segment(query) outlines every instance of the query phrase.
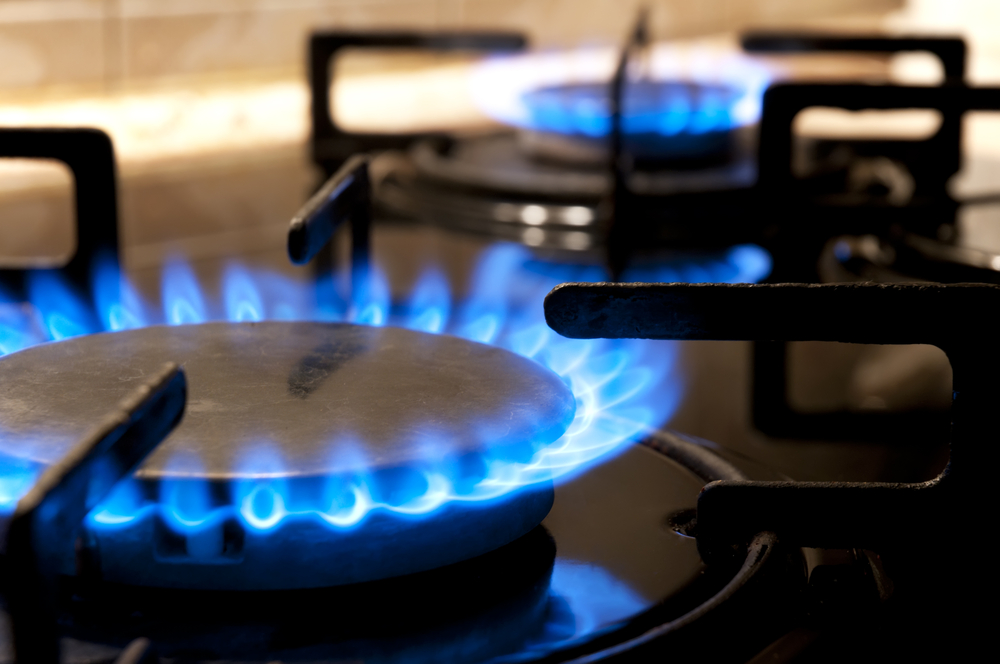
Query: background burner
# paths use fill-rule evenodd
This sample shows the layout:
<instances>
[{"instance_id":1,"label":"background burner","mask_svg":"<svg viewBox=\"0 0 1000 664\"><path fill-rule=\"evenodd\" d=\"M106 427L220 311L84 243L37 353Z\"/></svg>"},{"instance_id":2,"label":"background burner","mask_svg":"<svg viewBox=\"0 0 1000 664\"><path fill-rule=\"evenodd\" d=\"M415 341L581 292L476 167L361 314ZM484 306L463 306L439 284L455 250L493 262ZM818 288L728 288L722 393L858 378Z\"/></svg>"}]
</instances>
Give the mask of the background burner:
<instances>
[{"instance_id":1,"label":"background burner","mask_svg":"<svg viewBox=\"0 0 1000 664\"><path fill-rule=\"evenodd\" d=\"M623 100L623 120L624 148L640 166L666 165L696 167L729 160L734 146L734 133L738 126L730 112L742 97L744 92L721 85L708 85L687 81L636 81L627 85ZM611 131L611 109L609 85L601 84L575 84L546 87L526 92L522 99L530 114L529 129L523 131L523 146L533 157L577 165L586 164L605 167L610 159L608 144Z\"/></svg>"},{"instance_id":2,"label":"background burner","mask_svg":"<svg viewBox=\"0 0 1000 664\"><path fill-rule=\"evenodd\" d=\"M548 513L553 496L550 482L516 492L510 484L484 496L473 488L501 462L528 462L535 450L560 438L576 410L573 396L560 379L535 363L504 350L459 339L396 329L320 323L264 323L161 327L84 337L22 351L0 360L4 452L27 454L37 463L48 463L103 404L112 403L167 356L183 362L191 384L187 416L175 433L139 468L135 485L126 485L90 517L92 572L110 581L141 585L217 589L267 589L328 586L405 574L459 561L489 551L527 533Z\"/></svg>"},{"instance_id":3,"label":"background burner","mask_svg":"<svg viewBox=\"0 0 1000 664\"><path fill-rule=\"evenodd\" d=\"M403 159L396 155L379 157L372 167L384 174L375 187L375 202L382 212L394 217L523 244L542 251L554 250L562 257L602 256L610 219L607 201L612 179L609 173L585 163L570 167L533 158L523 147L525 134L511 132L451 141L429 140L416 143ZM740 136L731 160L695 169L675 167L634 171L629 178L630 188L642 196L643 204L633 218L663 231L651 245L657 248L726 247L757 239L752 225L740 217L737 231L723 235L663 222L685 214L713 220L712 230L717 228L718 206L743 202L756 176L755 163Z\"/></svg>"}]
</instances>

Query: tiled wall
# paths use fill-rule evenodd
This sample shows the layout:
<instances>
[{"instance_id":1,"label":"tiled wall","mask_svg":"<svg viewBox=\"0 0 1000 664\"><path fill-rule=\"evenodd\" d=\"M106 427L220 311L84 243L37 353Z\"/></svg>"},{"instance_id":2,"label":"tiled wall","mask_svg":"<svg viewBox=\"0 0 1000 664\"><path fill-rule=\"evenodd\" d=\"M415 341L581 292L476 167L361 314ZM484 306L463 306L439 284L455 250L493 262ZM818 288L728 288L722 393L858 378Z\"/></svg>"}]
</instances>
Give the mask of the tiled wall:
<instances>
[{"instance_id":1,"label":"tiled wall","mask_svg":"<svg viewBox=\"0 0 1000 664\"><path fill-rule=\"evenodd\" d=\"M526 31L537 46L566 45L617 39L625 32L640 4L651 5L655 36L662 37L706 33L750 25L776 25L809 17L848 12L873 12L897 6L902 0L613 0L0 0L0 88L8 91L96 85L109 86L181 75L273 71L293 72L302 66L305 35L314 27L349 28L399 27L452 29L467 27L509 28Z\"/></svg>"}]
</instances>

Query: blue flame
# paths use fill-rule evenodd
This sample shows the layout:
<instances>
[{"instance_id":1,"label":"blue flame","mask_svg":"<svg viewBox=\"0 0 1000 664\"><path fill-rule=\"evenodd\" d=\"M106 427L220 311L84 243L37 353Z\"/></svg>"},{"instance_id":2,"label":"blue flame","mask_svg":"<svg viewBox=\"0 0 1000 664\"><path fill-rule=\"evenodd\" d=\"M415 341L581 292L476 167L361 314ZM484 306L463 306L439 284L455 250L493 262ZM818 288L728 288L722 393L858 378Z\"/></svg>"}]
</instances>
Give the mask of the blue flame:
<instances>
[{"instance_id":1,"label":"blue flame","mask_svg":"<svg viewBox=\"0 0 1000 664\"><path fill-rule=\"evenodd\" d=\"M164 316L167 322L172 325L192 324L206 322L207 318L203 297L195 275L190 265L173 257L165 266L162 290L162 297L164 308Z\"/></svg>"},{"instance_id":2,"label":"blue flame","mask_svg":"<svg viewBox=\"0 0 1000 664\"><path fill-rule=\"evenodd\" d=\"M20 459L8 457L4 455L0 457L0 516L5 516L13 513L18 501L32 486L40 473L40 469L36 464Z\"/></svg>"},{"instance_id":3,"label":"blue flame","mask_svg":"<svg viewBox=\"0 0 1000 664\"><path fill-rule=\"evenodd\" d=\"M443 273L438 268L429 268L419 279L414 288L413 294L408 305L409 313L405 325L410 329L437 334L443 331L448 322L451 311L451 297L449 285Z\"/></svg>"},{"instance_id":4,"label":"blue flame","mask_svg":"<svg viewBox=\"0 0 1000 664\"><path fill-rule=\"evenodd\" d=\"M390 305L390 295L388 283L384 274L378 265L373 265L367 282L359 286L355 295L356 299L349 318L351 322L365 325L382 326L387 324Z\"/></svg>"},{"instance_id":5,"label":"blue flame","mask_svg":"<svg viewBox=\"0 0 1000 664\"><path fill-rule=\"evenodd\" d=\"M675 136L682 133L698 135L714 131L725 131L741 125L732 110L742 97L738 90L730 88L709 88L701 91L682 84L645 84L628 86L623 105L622 129L628 134L659 134L665 136ZM594 138L606 136L611 130L611 117L607 85L546 88L525 93L522 100L528 114L526 126L537 130L568 134L579 134Z\"/></svg>"},{"instance_id":6,"label":"blue flame","mask_svg":"<svg viewBox=\"0 0 1000 664\"><path fill-rule=\"evenodd\" d=\"M46 340L42 331L34 324L36 316L26 306L14 302L10 299L6 299L4 294L0 292L0 356L20 350Z\"/></svg>"},{"instance_id":7,"label":"blue flame","mask_svg":"<svg viewBox=\"0 0 1000 664\"><path fill-rule=\"evenodd\" d=\"M560 559L555 563L551 583L551 592L565 600L576 618L572 636L591 635L596 631L611 627L649 607L651 603L601 567L576 561Z\"/></svg>"},{"instance_id":8,"label":"blue flame","mask_svg":"<svg viewBox=\"0 0 1000 664\"><path fill-rule=\"evenodd\" d=\"M94 270L93 285L94 301L105 331L118 331L143 327L148 324L144 305L142 299L128 280L122 279L116 263L108 255L98 257Z\"/></svg>"},{"instance_id":9,"label":"blue flame","mask_svg":"<svg viewBox=\"0 0 1000 664\"><path fill-rule=\"evenodd\" d=\"M264 309L261 297L248 270L237 264L232 264L226 267L223 277L223 287L227 320L241 322L256 322L264 319Z\"/></svg>"},{"instance_id":10,"label":"blue flame","mask_svg":"<svg viewBox=\"0 0 1000 664\"><path fill-rule=\"evenodd\" d=\"M639 340L569 340L556 335L545 325L542 304L545 294L561 281L601 281L602 270L593 266L542 264L520 245L497 245L486 252L475 274L469 296L455 305L443 274L433 269L424 274L405 303L392 308L387 280L377 269L371 283L343 313L317 306L308 288L282 275L231 263L224 272L221 304L208 303L190 265L174 259L163 268L161 317L145 304L125 278L108 263L95 271L93 300L99 310L93 313L83 299L48 272L38 273L29 285L30 305L0 305L0 352L7 354L40 342L98 331L113 331L153 324L197 323L212 319L211 312L218 311L226 321L348 319L374 325L398 325L437 334L448 333L499 346L536 361L560 375L578 401L574 420L562 437L517 459L486 456L465 467L441 460L442 441L418 441L426 450L427 464L390 477L365 474L327 478L311 486L293 488L281 479L284 462L278 449L264 440L249 445L239 470L245 479L226 487L223 495L189 478L197 475L197 459L172 460L185 469L180 480L162 482L155 494L134 480L123 481L87 518L92 528L121 529L155 513L176 532L198 538L211 551L225 521L234 518L253 531L268 531L292 520L309 519L335 529L354 528L375 511L418 520L450 503L502 500L514 491L540 483L566 480L618 451L652 427L666 423L679 403L683 386L674 371L677 345ZM715 255L679 257L653 266L634 268L626 277L650 281L758 281L770 270L770 257L761 248L746 244ZM14 466L0 468L0 500L16 501L33 477ZM330 440L331 454L360 455L365 446L342 438Z\"/></svg>"},{"instance_id":11,"label":"blue flame","mask_svg":"<svg viewBox=\"0 0 1000 664\"><path fill-rule=\"evenodd\" d=\"M549 610L541 631L537 636L521 646L521 651L517 658L532 659L540 654L569 646L578 641L592 638L600 633L609 631L652 606L652 602L643 598L630 587L601 567L566 559L556 559L550 584Z\"/></svg>"},{"instance_id":12,"label":"blue flame","mask_svg":"<svg viewBox=\"0 0 1000 664\"><path fill-rule=\"evenodd\" d=\"M39 315L49 338L53 340L60 340L91 333L98 332L100 328L91 311L79 294L74 292L73 287L55 270L40 270L28 273L27 283L28 295Z\"/></svg>"},{"instance_id":13,"label":"blue flame","mask_svg":"<svg viewBox=\"0 0 1000 664\"><path fill-rule=\"evenodd\" d=\"M458 335L482 343L493 343L500 330L506 314L509 291L515 283L512 279L517 268L525 259L522 248L517 245L501 245L492 251L488 252L478 266L473 277L472 295L461 313Z\"/></svg>"},{"instance_id":14,"label":"blue flame","mask_svg":"<svg viewBox=\"0 0 1000 664\"><path fill-rule=\"evenodd\" d=\"M623 128L626 133L663 136L696 135L754 124L759 118L763 93L777 72L760 61L734 50L722 49L705 44L657 44L644 56L643 77L627 85L623 108ZM610 129L609 83L619 55L615 49L585 49L576 51L496 55L481 63L470 80L471 94L479 109L491 118L515 127L597 138L607 135Z\"/></svg>"},{"instance_id":15,"label":"blue flame","mask_svg":"<svg viewBox=\"0 0 1000 664\"><path fill-rule=\"evenodd\" d=\"M485 660L493 664L508 662L535 661L557 650L563 650L585 642L622 625L632 618L653 606L656 602L645 599L625 583L600 566L557 557L553 567L543 611L534 624L534 630L507 652Z\"/></svg>"}]
</instances>

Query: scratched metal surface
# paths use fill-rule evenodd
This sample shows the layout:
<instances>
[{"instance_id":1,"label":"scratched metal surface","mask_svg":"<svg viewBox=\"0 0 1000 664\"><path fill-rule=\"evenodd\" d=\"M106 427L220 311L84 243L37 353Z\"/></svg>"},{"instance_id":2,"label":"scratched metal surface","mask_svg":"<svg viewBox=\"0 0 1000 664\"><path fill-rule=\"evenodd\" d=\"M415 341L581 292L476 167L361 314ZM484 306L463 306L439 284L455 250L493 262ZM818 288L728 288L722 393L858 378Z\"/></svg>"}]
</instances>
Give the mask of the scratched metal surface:
<instances>
[{"instance_id":1,"label":"scratched metal surface","mask_svg":"<svg viewBox=\"0 0 1000 664\"><path fill-rule=\"evenodd\" d=\"M548 444L564 432L574 415L575 399L559 377L531 361L504 350L452 337L394 329L339 324L270 322L144 328L123 333L99 334L32 348L0 359L0 451L45 462L55 459L100 415L167 359L182 363L190 381L187 415L176 431L145 461L138 474L149 479L166 476L224 479L262 470L246 467L249 459L280 455L280 472L269 462L265 473L299 476L400 467L428 459L428 453L438 459L490 449L491 455L523 456L525 443Z\"/></svg>"}]
</instances>

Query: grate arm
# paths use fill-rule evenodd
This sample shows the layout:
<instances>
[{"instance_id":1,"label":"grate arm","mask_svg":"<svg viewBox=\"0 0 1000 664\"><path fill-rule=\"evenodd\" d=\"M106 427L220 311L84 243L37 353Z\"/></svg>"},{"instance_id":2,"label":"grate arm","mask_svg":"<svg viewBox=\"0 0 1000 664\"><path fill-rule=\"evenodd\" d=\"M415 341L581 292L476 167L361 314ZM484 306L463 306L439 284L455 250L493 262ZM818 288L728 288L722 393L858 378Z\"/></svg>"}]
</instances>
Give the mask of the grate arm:
<instances>
[{"instance_id":1,"label":"grate arm","mask_svg":"<svg viewBox=\"0 0 1000 664\"><path fill-rule=\"evenodd\" d=\"M995 313L1000 307L1000 286L988 284L865 284L804 284L564 284L551 291L545 302L546 321L555 331L570 338L621 338L770 341L828 341L876 344L933 344L943 349L952 363L954 380L950 463L936 480L917 484L718 481L705 486L698 501L697 536L703 556L721 546L745 543L758 532L773 531L787 543L824 548L883 548L911 542L927 535L928 524L965 520L954 528L967 536L992 529L975 527L988 516L978 507L987 504L996 454L995 404L1000 400L1000 362L995 343Z\"/></svg>"},{"instance_id":2,"label":"grate arm","mask_svg":"<svg viewBox=\"0 0 1000 664\"><path fill-rule=\"evenodd\" d=\"M127 476L181 420L186 402L186 381L184 373L176 364L170 363L126 399L58 462L48 467L18 503L5 534L4 546L6 582L4 589L10 616L17 662L36 664L59 664L59 643L54 604L57 576L75 573L75 546L79 528L86 514L104 498L118 481Z\"/></svg>"}]
</instances>

